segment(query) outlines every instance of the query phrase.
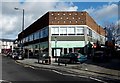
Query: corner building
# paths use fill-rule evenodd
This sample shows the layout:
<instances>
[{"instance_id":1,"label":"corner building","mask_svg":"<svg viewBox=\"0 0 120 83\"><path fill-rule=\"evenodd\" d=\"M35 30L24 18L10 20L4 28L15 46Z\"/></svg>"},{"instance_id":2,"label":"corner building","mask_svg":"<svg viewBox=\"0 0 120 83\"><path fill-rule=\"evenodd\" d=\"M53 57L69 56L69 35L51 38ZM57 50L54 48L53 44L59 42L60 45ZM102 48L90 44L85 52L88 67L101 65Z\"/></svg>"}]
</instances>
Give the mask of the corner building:
<instances>
[{"instance_id":1,"label":"corner building","mask_svg":"<svg viewBox=\"0 0 120 83\"><path fill-rule=\"evenodd\" d=\"M60 54L63 54L71 52L75 52L79 49L80 49L86 45L89 41L92 43L96 43L96 41L98 41L102 44L106 43L105 42L105 33L104 29L97 24L89 15L87 12L73 12L63 11L57 12L59 11L55 12L48 12L32 24L22 32L18 35L19 46L23 45L24 49L27 49L27 52L33 52L33 56L34 56L36 52L42 53L43 52L47 52L49 56L55 57L56 56L60 56Z\"/></svg>"}]
</instances>

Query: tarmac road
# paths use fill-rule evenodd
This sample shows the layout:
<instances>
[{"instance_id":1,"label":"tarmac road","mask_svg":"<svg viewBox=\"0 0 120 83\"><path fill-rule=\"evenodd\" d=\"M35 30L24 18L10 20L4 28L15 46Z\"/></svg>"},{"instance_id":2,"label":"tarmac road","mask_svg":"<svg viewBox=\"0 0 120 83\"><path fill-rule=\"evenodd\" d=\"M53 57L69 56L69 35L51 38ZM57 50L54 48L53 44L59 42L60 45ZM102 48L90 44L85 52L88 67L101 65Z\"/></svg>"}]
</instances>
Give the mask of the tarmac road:
<instances>
[{"instance_id":1,"label":"tarmac road","mask_svg":"<svg viewBox=\"0 0 120 83\"><path fill-rule=\"evenodd\" d=\"M46 82L57 83L61 81L66 81L70 82L73 81L77 82L94 83L101 83L101 82L87 78L81 77L71 76L67 75L63 75L59 72L55 71L51 71L42 69L37 69L30 67L32 68L25 66L16 64L14 60L13 60L8 57L3 56L2 59L2 80L4 80L14 83L39 83L44 82L42 83Z\"/></svg>"}]
</instances>

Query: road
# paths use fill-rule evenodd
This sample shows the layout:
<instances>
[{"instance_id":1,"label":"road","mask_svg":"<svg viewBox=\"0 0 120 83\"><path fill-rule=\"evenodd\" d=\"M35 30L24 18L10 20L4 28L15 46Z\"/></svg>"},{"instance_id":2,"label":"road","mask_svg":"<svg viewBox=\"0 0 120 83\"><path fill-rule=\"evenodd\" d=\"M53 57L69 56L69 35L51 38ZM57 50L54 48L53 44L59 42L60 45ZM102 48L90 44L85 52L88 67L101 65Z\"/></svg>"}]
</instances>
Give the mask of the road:
<instances>
[{"instance_id":1,"label":"road","mask_svg":"<svg viewBox=\"0 0 120 83\"><path fill-rule=\"evenodd\" d=\"M82 77L78 77L74 76L64 75L57 73L54 71L47 70L34 68L30 67L32 68L26 66L17 64L15 61L16 60L13 60L7 57L3 56L2 59L2 80L4 80L14 83L32 83L30 82L34 83L38 82L39 83L47 81L53 83L61 81L70 81L68 82L74 81L79 82L79 81L87 83L86 82L90 83L88 82L92 83L90 82L95 83L100 83L102 82L98 82L98 81L87 78Z\"/></svg>"}]
</instances>

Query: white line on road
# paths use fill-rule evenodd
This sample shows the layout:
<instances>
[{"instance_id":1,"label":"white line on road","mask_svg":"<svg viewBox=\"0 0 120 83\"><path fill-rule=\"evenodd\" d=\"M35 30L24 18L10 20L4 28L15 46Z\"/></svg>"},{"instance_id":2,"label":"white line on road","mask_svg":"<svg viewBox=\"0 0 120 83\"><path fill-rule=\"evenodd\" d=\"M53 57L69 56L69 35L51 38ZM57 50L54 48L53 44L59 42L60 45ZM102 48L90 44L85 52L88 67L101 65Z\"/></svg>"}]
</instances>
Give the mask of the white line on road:
<instances>
[{"instance_id":1,"label":"white line on road","mask_svg":"<svg viewBox=\"0 0 120 83\"><path fill-rule=\"evenodd\" d=\"M72 74L65 74L60 72L56 70L49 70L51 71L52 71L58 74L62 75L71 76L78 77L87 78L100 82L105 83L109 83L102 80L96 78L85 76L78 75ZM33 69L38 69L34 67L33 66L25 65L24 65L24 67L29 67ZM23 65L19 63L15 61L17 64L21 65ZM49 69L42 69L44 70L48 70ZM10 81L9 83L11 83Z\"/></svg>"},{"instance_id":2,"label":"white line on road","mask_svg":"<svg viewBox=\"0 0 120 83\"><path fill-rule=\"evenodd\" d=\"M102 80L96 78L90 77L90 79L98 81L104 83L109 83Z\"/></svg>"},{"instance_id":3,"label":"white line on road","mask_svg":"<svg viewBox=\"0 0 120 83\"><path fill-rule=\"evenodd\" d=\"M52 70L54 72L62 75L64 74L60 72L55 70Z\"/></svg>"},{"instance_id":4,"label":"white line on road","mask_svg":"<svg viewBox=\"0 0 120 83\"><path fill-rule=\"evenodd\" d=\"M103 83L109 83L107 82L106 82L102 80L96 78L85 76L78 75L72 74L65 74L60 72L56 70L52 70L52 71L61 75L69 76L80 77L90 79Z\"/></svg>"}]
</instances>

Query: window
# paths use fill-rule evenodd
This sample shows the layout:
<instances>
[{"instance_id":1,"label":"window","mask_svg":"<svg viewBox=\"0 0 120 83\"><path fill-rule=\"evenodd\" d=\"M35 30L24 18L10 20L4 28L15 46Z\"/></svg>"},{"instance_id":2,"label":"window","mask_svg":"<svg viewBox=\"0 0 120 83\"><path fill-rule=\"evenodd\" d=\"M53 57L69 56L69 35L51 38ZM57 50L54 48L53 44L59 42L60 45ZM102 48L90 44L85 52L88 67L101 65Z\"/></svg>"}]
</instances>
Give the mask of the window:
<instances>
[{"instance_id":1,"label":"window","mask_svg":"<svg viewBox=\"0 0 120 83\"><path fill-rule=\"evenodd\" d=\"M61 18L62 20L62 17Z\"/></svg>"},{"instance_id":2,"label":"window","mask_svg":"<svg viewBox=\"0 0 120 83\"><path fill-rule=\"evenodd\" d=\"M39 32L39 38L42 38L42 33L40 29Z\"/></svg>"},{"instance_id":3,"label":"window","mask_svg":"<svg viewBox=\"0 0 120 83\"><path fill-rule=\"evenodd\" d=\"M92 37L92 30L88 28L87 29L87 35Z\"/></svg>"},{"instance_id":4,"label":"window","mask_svg":"<svg viewBox=\"0 0 120 83\"><path fill-rule=\"evenodd\" d=\"M60 15L59 12L58 15Z\"/></svg>"},{"instance_id":5,"label":"window","mask_svg":"<svg viewBox=\"0 0 120 83\"><path fill-rule=\"evenodd\" d=\"M77 18L80 19L80 18L81 17Z\"/></svg>"},{"instance_id":6,"label":"window","mask_svg":"<svg viewBox=\"0 0 120 83\"><path fill-rule=\"evenodd\" d=\"M52 27L51 30L51 34L54 35L58 35L59 33L59 27Z\"/></svg>"},{"instance_id":7,"label":"window","mask_svg":"<svg viewBox=\"0 0 120 83\"><path fill-rule=\"evenodd\" d=\"M26 42L28 42L29 41L29 37L26 37Z\"/></svg>"},{"instance_id":8,"label":"window","mask_svg":"<svg viewBox=\"0 0 120 83\"><path fill-rule=\"evenodd\" d=\"M60 27L60 35L67 35L67 27Z\"/></svg>"},{"instance_id":9,"label":"window","mask_svg":"<svg viewBox=\"0 0 120 83\"><path fill-rule=\"evenodd\" d=\"M71 15L71 14L72 13L68 14Z\"/></svg>"},{"instance_id":10,"label":"window","mask_svg":"<svg viewBox=\"0 0 120 83\"><path fill-rule=\"evenodd\" d=\"M68 19L68 18L69 17L65 18Z\"/></svg>"},{"instance_id":11,"label":"window","mask_svg":"<svg viewBox=\"0 0 120 83\"><path fill-rule=\"evenodd\" d=\"M93 37L92 36L92 31L93 30L89 29L89 36Z\"/></svg>"},{"instance_id":12,"label":"window","mask_svg":"<svg viewBox=\"0 0 120 83\"><path fill-rule=\"evenodd\" d=\"M48 28L45 28L41 30L42 32L42 38L45 37L49 36L48 35Z\"/></svg>"},{"instance_id":13,"label":"window","mask_svg":"<svg viewBox=\"0 0 120 83\"><path fill-rule=\"evenodd\" d=\"M55 15L53 13L50 15Z\"/></svg>"},{"instance_id":14,"label":"window","mask_svg":"<svg viewBox=\"0 0 120 83\"><path fill-rule=\"evenodd\" d=\"M68 27L67 30L68 35L72 35L75 34L75 27Z\"/></svg>"},{"instance_id":15,"label":"window","mask_svg":"<svg viewBox=\"0 0 120 83\"><path fill-rule=\"evenodd\" d=\"M71 20L70 23L72 22Z\"/></svg>"},{"instance_id":16,"label":"window","mask_svg":"<svg viewBox=\"0 0 120 83\"><path fill-rule=\"evenodd\" d=\"M29 37L29 40L32 41L33 41L33 35L32 33Z\"/></svg>"},{"instance_id":17,"label":"window","mask_svg":"<svg viewBox=\"0 0 120 83\"><path fill-rule=\"evenodd\" d=\"M77 27L76 30L76 34L79 35L83 35L84 33L84 28L82 27Z\"/></svg>"},{"instance_id":18,"label":"window","mask_svg":"<svg viewBox=\"0 0 120 83\"><path fill-rule=\"evenodd\" d=\"M36 32L34 35L34 40L39 39L39 32Z\"/></svg>"},{"instance_id":19,"label":"window","mask_svg":"<svg viewBox=\"0 0 120 83\"><path fill-rule=\"evenodd\" d=\"M55 18L56 20L56 17Z\"/></svg>"},{"instance_id":20,"label":"window","mask_svg":"<svg viewBox=\"0 0 120 83\"><path fill-rule=\"evenodd\" d=\"M73 18L74 20L74 17Z\"/></svg>"}]
</instances>

